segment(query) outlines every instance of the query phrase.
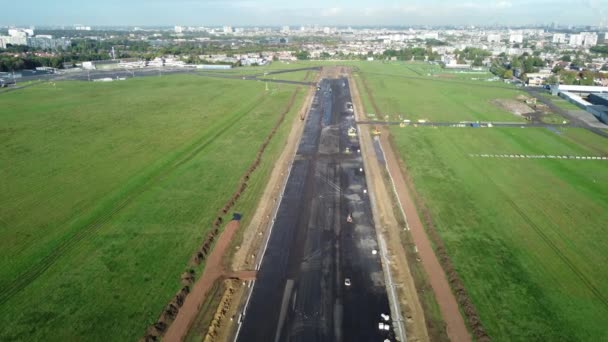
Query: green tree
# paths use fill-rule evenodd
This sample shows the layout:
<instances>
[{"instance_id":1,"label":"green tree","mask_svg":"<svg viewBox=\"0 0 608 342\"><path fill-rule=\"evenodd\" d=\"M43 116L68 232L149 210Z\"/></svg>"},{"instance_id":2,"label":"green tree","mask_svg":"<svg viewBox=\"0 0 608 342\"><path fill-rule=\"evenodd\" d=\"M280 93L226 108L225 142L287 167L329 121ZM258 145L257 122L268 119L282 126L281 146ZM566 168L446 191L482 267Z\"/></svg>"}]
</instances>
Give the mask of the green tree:
<instances>
[{"instance_id":1,"label":"green tree","mask_svg":"<svg viewBox=\"0 0 608 342\"><path fill-rule=\"evenodd\" d=\"M505 79L509 79L513 78L513 70L511 69L506 69L503 75L504 80Z\"/></svg>"},{"instance_id":2,"label":"green tree","mask_svg":"<svg viewBox=\"0 0 608 342\"><path fill-rule=\"evenodd\" d=\"M307 51L300 51L295 54L295 55L298 60L306 60L310 59L310 53Z\"/></svg>"},{"instance_id":3,"label":"green tree","mask_svg":"<svg viewBox=\"0 0 608 342\"><path fill-rule=\"evenodd\" d=\"M558 84L559 80L558 80L557 76L556 76L552 74L545 80L545 84L551 85Z\"/></svg>"}]
</instances>

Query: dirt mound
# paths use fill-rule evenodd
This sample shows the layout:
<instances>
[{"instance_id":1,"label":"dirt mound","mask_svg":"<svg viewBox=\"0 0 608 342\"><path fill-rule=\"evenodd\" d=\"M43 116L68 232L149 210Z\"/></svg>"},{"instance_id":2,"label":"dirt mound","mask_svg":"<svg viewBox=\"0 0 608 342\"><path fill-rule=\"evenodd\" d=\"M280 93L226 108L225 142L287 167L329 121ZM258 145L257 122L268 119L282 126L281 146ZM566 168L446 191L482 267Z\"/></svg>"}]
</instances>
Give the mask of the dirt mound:
<instances>
[{"instance_id":1,"label":"dirt mound","mask_svg":"<svg viewBox=\"0 0 608 342\"><path fill-rule=\"evenodd\" d=\"M519 100L518 96L518 100L508 99L495 99L490 102L498 107L517 115L521 116L523 115L530 114L536 111L526 104L525 100Z\"/></svg>"},{"instance_id":2,"label":"dirt mound","mask_svg":"<svg viewBox=\"0 0 608 342\"><path fill-rule=\"evenodd\" d=\"M234 294L238 285L235 280L225 280L226 289L223 295L219 305L216 311L213 319L210 325L206 335L204 339L205 342L213 342L218 341L218 338L221 332L222 324L226 319L228 313L232 304Z\"/></svg>"}]
</instances>

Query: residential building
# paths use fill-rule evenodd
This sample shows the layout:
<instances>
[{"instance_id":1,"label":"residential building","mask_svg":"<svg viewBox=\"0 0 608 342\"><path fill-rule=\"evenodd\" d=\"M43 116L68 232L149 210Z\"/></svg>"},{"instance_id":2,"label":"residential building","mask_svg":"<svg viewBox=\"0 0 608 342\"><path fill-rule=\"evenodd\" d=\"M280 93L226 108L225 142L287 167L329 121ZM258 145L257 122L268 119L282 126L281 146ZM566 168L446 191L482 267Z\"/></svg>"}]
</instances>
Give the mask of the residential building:
<instances>
[{"instance_id":1,"label":"residential building","mask_svg":"<svg viewBox=\"0 0 608 342\"><path fill-rule=\"evenodd\" d=\"M487 37L487 42L492 43L499 43L501 40L501 35L499 34L488 34Z\"/></svg>"},{"instance_id":2,"label":"residential building","mask_svg":"<svg viewBox=\"0 0 608 342\"><path fill-rule=\"evenodd\" d=\"M563 44L567 43L567 39L566 34L562 33L557 33L553 35L552 42L555 44Z\"/></svg>"},{"instance_id":3,"label":"residential building","mask_svg":"<svg viewBox=\"0 0 608 342\"><path fill-rule=\"evenodd\" d=\"M27 38L27 45L31 47L42 49L50 50L63 49L67 48L71 43L71 39L61 38L54 38L50 35L38 35L36 36Z\"/></svg>"},{"instance_id":4,"label":"residential building","mask_svg":"<svg viewBox=\"0 0 608 342\"><path fill-rule=\"evenodd\" d=\"M512 33L509 38L509 42L512 43L522 43L523 41L523 34L519 33Z\"/></svg>"},{"instance_id":5,"label":"residential building","mask_svg":"<svg viewBox=\"0 0 608 342\"><path fill-rule=\"evenodd\" d=\"M580 46L591 47L597 45L598 37L597 33L593 32L582 32L578 34L571 34L570 36L569 45L573 47L582 47Z\"/></svg>"}]
</instances>

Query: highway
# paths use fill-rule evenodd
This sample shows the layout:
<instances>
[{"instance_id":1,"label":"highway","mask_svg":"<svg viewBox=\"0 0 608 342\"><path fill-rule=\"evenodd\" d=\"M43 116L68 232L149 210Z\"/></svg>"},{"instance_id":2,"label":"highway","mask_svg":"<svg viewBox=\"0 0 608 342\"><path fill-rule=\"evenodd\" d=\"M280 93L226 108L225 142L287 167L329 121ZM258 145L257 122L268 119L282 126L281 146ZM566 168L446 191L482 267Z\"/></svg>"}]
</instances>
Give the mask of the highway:
<instances>
[{"instance_id":1,"label":"highway","mask_svg":"<svg viewBox=\"0 0 608 342\"><path fill-rule=\"evenodd\" d=\"M389 304L380 257L378 245L357 137L348 137L347 130L356 123L353 114L347 111L346 103L351 101L347 79L323 79L309 111L300 143L293 162L254 284L239 326L236 341L375 341L394 340L393 330L380 330L381 314L389 314Z\"/></svg>"}]
</instances>

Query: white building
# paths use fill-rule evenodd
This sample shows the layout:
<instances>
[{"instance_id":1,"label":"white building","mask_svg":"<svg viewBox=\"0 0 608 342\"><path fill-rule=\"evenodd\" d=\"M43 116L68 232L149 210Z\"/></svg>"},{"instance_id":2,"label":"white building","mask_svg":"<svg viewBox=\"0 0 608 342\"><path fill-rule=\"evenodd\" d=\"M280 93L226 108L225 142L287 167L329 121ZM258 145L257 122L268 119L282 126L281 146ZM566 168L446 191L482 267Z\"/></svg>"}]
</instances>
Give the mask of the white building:
<instances>
[{"instance_id":1,"label":"white building","mask_svg":"<svg viewBox=\"0 0 608 342\"><path fill-rule=\"evenodd\" d=\"M224 26L223 28L223 32L226 34L232 34L233 32L233 30L231 26Z\"/></svg>"},{"instance_id":2,"label":"white building","mask_svg":"<svg viewBox=\"0 0 608 342\"><path fill-rule=\"evenodd\" d=\"M27 36L33 36L34 34L34 30L32 29L10 28L8 31L9 36L13 37L18 36L20 36L24 34Z\"/></svg>"},{"instance_id":3,"label":"white building","mask_svg":"<svg viewBox=\"0 0 608 342\"><path fill-rule=\"evenodd\" d=\"M433 39L437 40L439 39L439 35L438 32L427 32L420 34L418 37L421 39Z\"/></svg>"},{"instance_id":4,"label":"white building","mask_svg":"<svg viewBox=\"0 0 608 342\"><path fill-rule=\"evenodd\" d=\"M519 33L512 33L509 38L509 42L512 43L522 43L523 41L523 34Z\"/></svg>"},{"instance_id":5,"label":"white building","mask_svg":"<svg viewBox=\"0 0 608 342\"><path fill-rule=\"evenodd\" d=\"M175 26L174 29L175 33L179 34L183 33L184 29L182 26Z\"/></svg>"},{"instance_id":6,"label":"white building","mask_svg":"<svg viewBox=\"0 0 608 342\"><path fill-rule=\"evenodd\" d=\"M581 32L583 33L575 34L571 34L570 37L569 41L569 45L573 47L581 47L579 46L591 47L597 45L598 37L597 33L593 32Z\"/></svg>"},{"instance_id":7,"label":"white building","mask_svg":"<svg viewBox=\"0 0 608 342\"><path fill-rule=\"evenodd\" d=\"M499 43L501 40L501 35L499 34L488 34L487 37L487 42L492 43Z\"/></svg>"},{"instance_id":8,"label":"white building","mask_svg":"<svg viewBox=\"0 0 608 342\"><path fill-rule=\"evenodd\" d=\"M593 32L582 32L581 34L583 35L584 39L583 45L586 47L592 47L598 44L598 37L597 33Z\"/></svg>"},{"instance_id":9,"label":"white building","mask_svg":"<svg viewBox=\"0 0 608 342\"><path fill-rule=\"evenodd\" d=\"M96 68L94 62L90 61L84 61L86 62L82 62L82 68L86 70L95 70Z\"/></svg>"},{"instance_id":10,"label":"white building","mask_svg":"<svg viewBox=\"0 0 608 342\"><path fill-rule=\"evenodd\" d=\"M28 38L34 35L34 30L32 29L12 28L8 30L9 36L0 36L0 48L6 48L7 45L28 45Z\"/></svg>"},{"instance_id":11,"label":"white building","mask_svg":"<svg viewBox=\"0 0 608 342\"><path fill-rule=\"evenodd\" d=\"M567 43L567 41L566 34L562 33L557 33L553 35L552 42L555 44L563 44Z\"/></svg>"}]
</instances>

